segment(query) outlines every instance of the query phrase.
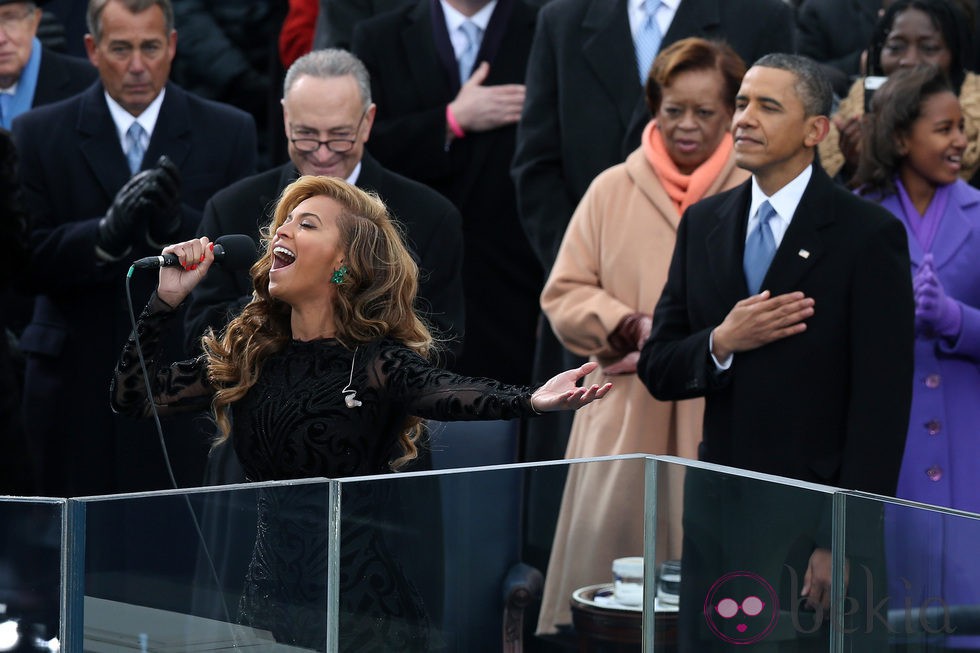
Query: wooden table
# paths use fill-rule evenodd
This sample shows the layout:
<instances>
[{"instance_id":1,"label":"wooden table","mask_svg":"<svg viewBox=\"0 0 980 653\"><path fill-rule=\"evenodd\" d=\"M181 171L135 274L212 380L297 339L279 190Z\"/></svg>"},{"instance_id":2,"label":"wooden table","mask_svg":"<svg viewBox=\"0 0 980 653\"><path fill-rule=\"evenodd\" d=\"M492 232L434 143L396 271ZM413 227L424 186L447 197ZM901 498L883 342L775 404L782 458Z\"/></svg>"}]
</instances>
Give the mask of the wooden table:
<instances>
[{"instance_id":1,"label":"wooden table","mask_svg":"<svg viewBox=\"0 0 980 653\"><path fill-rule=\"evenodd\" d=\"M612 605L600 605L595 601L597 592L601 596L612 589L612 584L600 584L579 589L574 592L571 601L571 611L581 653L632 653L642 649L642 611L638 606L634 609ZM655 641L656 653L677 653L677 610L658 610L655 614Z\"/></svg>"}]
</instances>

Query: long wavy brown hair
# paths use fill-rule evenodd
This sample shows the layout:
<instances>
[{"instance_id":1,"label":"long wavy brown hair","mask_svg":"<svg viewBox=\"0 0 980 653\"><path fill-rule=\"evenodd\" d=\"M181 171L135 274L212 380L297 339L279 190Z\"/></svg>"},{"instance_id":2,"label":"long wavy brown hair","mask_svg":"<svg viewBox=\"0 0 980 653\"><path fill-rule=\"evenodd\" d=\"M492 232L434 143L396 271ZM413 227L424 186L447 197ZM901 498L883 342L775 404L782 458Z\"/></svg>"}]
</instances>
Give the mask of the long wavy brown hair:
<instances>
[{"instance_id":1,"label":"long wavy brown hair","mask_svg":"<svg viewBox=\"0 0 980 653\"><path fill-rule=\"evenodd\" d=\"M413 308L418 286L418 268L405 246L399 229L391 219L383 202L374 194L367 193L341 180L329 177L303 176L284 189L277 203L272 221L261 233L265 253L252 267L253 299L219 336L209 329L202 340L208 361L208 378L217 391L211 406L220 432L215 444L228 440L231 431L230 406L242 398L257 381L264 361L271 355L283 349L291 339L290 319L291 307L269 295L269 273L273 264L272 242L275 232L298 204L312 197L326 196L342 206L337 224L348 270L343 283L335 286L336 339L348 349L385 337L391 337L424 357L428 357L433 347L432 335ZM409 416L398 440L404 454L390 464L396 469L417 456L417 441L422 432L421 419Z\"/></svg>"},{"instance_id":2,"label":"long wavy brown hair","mask_svg":"<svg viewBox=\"0 0 980 653\"><path fill-rule=\"evenodd\" d=\"M908 135L919 118L925 101L932 96L943 93L954 93L952 85L945 73L937 67L929 64L921 64L915 67L895 71L873 95L870 112L866 115L862 133L862 146L858 168L850 185L860 191L862 195L878 201L889 195L897 193L895 179L908 153L900 152L899 137Z\"/></svg>"}]
</instances>

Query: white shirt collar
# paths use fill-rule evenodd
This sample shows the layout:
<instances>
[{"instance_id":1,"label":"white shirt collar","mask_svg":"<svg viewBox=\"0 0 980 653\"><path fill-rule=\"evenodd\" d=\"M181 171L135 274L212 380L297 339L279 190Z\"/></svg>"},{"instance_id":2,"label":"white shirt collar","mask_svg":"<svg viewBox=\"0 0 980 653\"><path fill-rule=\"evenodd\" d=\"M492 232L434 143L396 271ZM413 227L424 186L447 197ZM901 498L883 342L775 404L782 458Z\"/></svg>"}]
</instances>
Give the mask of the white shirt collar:
<instances>
[{"instance_id":1,"label":"white shirt collar","mask_svg":"<svg viewBox=\"0 0 980 653\"><path fill-rule=\"evenodd\" d=\"M0 89L0 93L4 94L15 95L17 91L19 79L9 87Z\"/></svg>"},{"instance_id":2,"label":"white shirt collar","mask_svg":"<svg viewBox=\"0 0 980 653\"><path fill-rule=\"evenodd\" d=\"M445 16L447 30L454 52L454 56L458 59L468 46L468 42L465 36L459 29L464 21L471 21L481 29L481 34L485 34L498 0L493 0L472 16L468 17L449 5L445 0L439 0Z\"/></svg>"},{"instance_id":3,"label":"white shirt collar","mask_svg":"<svg viewBox=\"0 0 980 653\"><path fill-rule=\"evenodd\" d=\"M769 222L777 248L780 243L796 211L812 175L812 164L805 167L799 175L776 192L771 197L767 197L760 187L754 175L751 182L752 196L746 233L746 240L758 222L758 208L767 199L777 214Z\"/></svg>"},{"instance_id":4,"label":"white shirt collar","mask_svg":"<svg viewBox=\"0 0 980 653\"><path fill-rule=\"evenodd\" d=\"M157 96L139 116L135 117L127 111L106 92L105 96L110 114L116 127L119 139L125 152L126 146L125 136L133 122L138 122L145 129L147 144L152 134L156 124L165 94L164 87Z\"/></svg>"},{"instance_id":5,"label":"white shirt collar","mask_svg":"<svg viewBox=\"0 0 980 653\"><path fill-rule=\"evenodd\" d=\"M350 175L345 181L351 185L355 185L360 173L362 164L360 160L352 171Z\"/></svg>"},{"instance_id":6,"label":"white shirt collar","mask_svg":"<svg viewBox=\"0 0 980 653\"><path fill-rule=\"evenodd\" d=\"M446 20L447 29L451 35L457 30L464 21L468 20L474 23L485 32L498 0L493 0L473 15L468 17L449 5L446 0L440 0Z\"/></svg>"}]
</instances>

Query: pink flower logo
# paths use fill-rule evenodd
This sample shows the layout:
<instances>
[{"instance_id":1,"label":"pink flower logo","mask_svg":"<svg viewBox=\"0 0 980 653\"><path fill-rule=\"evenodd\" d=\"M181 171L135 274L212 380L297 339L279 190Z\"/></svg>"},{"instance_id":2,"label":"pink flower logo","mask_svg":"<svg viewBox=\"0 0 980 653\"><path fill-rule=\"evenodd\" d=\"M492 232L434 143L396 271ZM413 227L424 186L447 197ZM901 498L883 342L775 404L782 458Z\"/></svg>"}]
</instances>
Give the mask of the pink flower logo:
<instances>
[{"instance_id":1,"label":"pink flower logo","mask_svg":"<svg viewBox=\"0 0 980 653\"><path fill-rule=\"evenodd\" d=\"M726 642L737 645L745 645L759 642L771 633L777 623L779 615L779 604L777 596L771 585L759 575L744 571L737 571L726 574L718 579L709 590L704 605L704 614L709 629L719 638Z\"/></svg>"}]
</instances>

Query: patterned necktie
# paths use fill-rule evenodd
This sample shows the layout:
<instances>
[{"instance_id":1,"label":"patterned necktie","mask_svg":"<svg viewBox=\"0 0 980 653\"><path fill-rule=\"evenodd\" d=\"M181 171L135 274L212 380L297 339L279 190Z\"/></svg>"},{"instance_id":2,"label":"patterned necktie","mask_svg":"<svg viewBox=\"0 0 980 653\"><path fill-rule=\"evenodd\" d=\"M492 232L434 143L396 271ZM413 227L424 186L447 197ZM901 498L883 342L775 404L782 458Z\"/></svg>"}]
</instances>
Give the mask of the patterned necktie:
<instances>
[{"instance_id":1,"label":"patterned necktie","mask_svg":"<svg viewBox=\"0 0 980 653\"><path fill-rule=\"evenodd\" d=\"M775 241L769 221L778 214L766 200L758 209L759 222L746 241L743 265L749 292L752 296L760 292L761 286L776 251Z\"/></svg>"},{"instance_id":2,"label":"patterned necktie","mask_svg":"<svg viewBox=\"0 0 980 653\"><path fill-rule=\"evenodd\" d=\"M645 84L653 61L661 45L662 37L659 26L655 19L656 10L661 6L660 0L644 0L641 6L644 18L634 37L634 43L641 86Z\"/></svg>"},{"instance_id":3,"label":"patterned necktie","mask_svg":"<svg viewBox=\"0 0 980 653\"><path fill-rule=\"evenodd\" d=\"M126 133L126 155L131 173L134 174L139 170L144 156L145 150L143 143L143 138L146 132L139 123L134 121Z\"/></svg>"},{"instance_id":4,"label":"patterned necktie","mask_svg":"<svg viewBox=\"0 0 980 653\"><path fill-rule=\"evenodd\" d=\"M467 47L459 54L458 63L461 84L465 84L472 73L480 45L482 29L471 21L467 20L462 23L458 29L464 34L467 40Z\"/></svg>"}]
</instances>

